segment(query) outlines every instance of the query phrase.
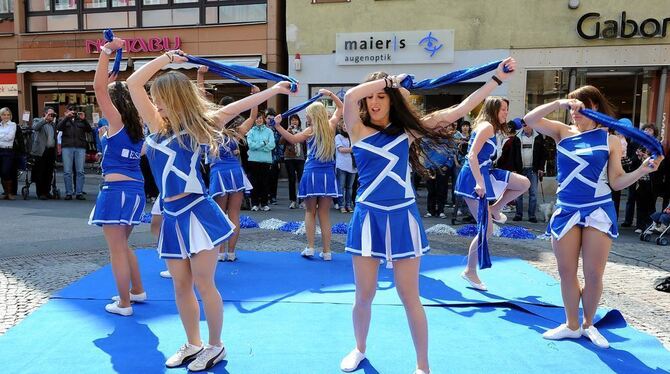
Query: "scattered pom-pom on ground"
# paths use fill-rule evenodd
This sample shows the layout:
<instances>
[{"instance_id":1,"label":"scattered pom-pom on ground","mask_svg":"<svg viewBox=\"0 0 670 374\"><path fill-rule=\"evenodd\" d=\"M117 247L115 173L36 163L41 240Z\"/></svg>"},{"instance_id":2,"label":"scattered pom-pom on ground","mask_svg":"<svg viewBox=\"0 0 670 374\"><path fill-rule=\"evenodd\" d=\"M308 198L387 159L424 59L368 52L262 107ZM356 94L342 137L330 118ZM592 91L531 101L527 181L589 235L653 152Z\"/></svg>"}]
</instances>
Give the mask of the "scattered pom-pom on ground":
<instances>
[{"instance_id":1,"label":"scattered pom-pom on ground","mask_svg":"<svg viewBox=\"0 0 670 374\"><path fill-rule=\"evenodd\" d=\"M277 230L285 224L286 224L286 222L278 219L272 218L263 221L259 223L259 228L264 229L273 230Z\"/></svg>"},{"instance_id":2,"label":"scattered pom-pom on ground","mask_svg":"<svg viewBox=\"0 0 670 374\"><path fill-rule=\"evenodd\" d=\"M241 216L240 217L240 227L243 228L258 228L259 224L249 216L243 215Z\"/></svg>"},{"instance_id":3,"label":"scattered pom-pom on ground","mask_svg":"<svg viewBox=\"0 0 670 374\"><path fill-rule=\"evenodd\" d=\"M338 223L332 226L331 230L332 234L347 234L348 230L348 223L342 222L340 223Z\"/></svg>"},{"instance_id":4,"label":"scattered pom-pom on ground","mask_svg":"<svg viewBox=\"0 0 670 374\"><path fill-rule=\"evenodd\" d=\"M535 239L536 235L532 233L527 229L523 227L517 226L505 226L500 229L500 234L496 236L507 238L524 240Z\"/></svg>"},{"instance_id":5,"label":"scattered pom-pom on ground","mask_svg":"<svg viewBox=\"0 0 670 374\"><path fill-rule=\"evenodd\" d=\"M450 226L445 224L437 224L427 229L426 232L428 234L449 235L458 235L458 234L457 230Z\"/></svg>"},{"instance_id":6,"label":"scattered pom-pom on ground","mask_svg":"<svg viewBox=\"0 0 670 374\"><path fill-rule=\"evenodd\" d=\"M143 212L140 218L140 222L143 223L151 223L152 218L152 214L147 212Z\"/></svg>"}]
</instances>

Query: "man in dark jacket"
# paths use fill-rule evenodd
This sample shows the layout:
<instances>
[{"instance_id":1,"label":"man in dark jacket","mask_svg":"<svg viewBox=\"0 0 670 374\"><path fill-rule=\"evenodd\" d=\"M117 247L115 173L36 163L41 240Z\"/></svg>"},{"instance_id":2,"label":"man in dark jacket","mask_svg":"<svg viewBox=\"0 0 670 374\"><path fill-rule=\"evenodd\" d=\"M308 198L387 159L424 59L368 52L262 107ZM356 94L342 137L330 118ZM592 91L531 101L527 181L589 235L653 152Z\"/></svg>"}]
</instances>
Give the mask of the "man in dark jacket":
<instances>
[{"instance_id":1,"label":"man in dark jacket","mask_svg":"<svg viewBox=\"0 0 670 374\"><path fill-rule=\"evenodd\" d=\"M31 153L35 160L31 175L32 179L36 186L37 197L41 200L46 200L52 197L49 192L54 172L54 167L56 156L56 112L51 108L47 108L43 118L33 118L32 129L34 132Z\"/></svg>"},{"instance_id":2,"label":"man in dark jacket","mask_svg":"<svg viewBox=\"0 0 670 374\"><path fill-rule=\"evenodd\" d=\"M65 113L65 117L57 124L57 130L62 132L61 144L64 173L64 181L66 192L65 200L71 200L73 193L72 166L74 160L76 172L76 200L85 200L83 193L83 188L85 180L84 167L87 144L86 133L92 132L92 128L82 113L76 113L74 107L68 107Z\"/></svg>"},{"instance_id":3,"label":"man in dark jacket","mask_svg":"<svg viewBox=\"0 0 670 374\"><path fill-rule=\"evenodd\" d=\"M546 153L543 136L535 131L527 126L519 130L515 136L518 140L513 143L514 146L513 151L522 162L522 167L521 174L527 177L531 184L529 190L529 208L528 210L529 222L536 223L537 221L536 217L537 195L538 179L541 179L544 175L546 159ZM516 199L516 214L513 220L518 221L522 220L523 214L523 194Z\"/></svg>"}]
</instances>

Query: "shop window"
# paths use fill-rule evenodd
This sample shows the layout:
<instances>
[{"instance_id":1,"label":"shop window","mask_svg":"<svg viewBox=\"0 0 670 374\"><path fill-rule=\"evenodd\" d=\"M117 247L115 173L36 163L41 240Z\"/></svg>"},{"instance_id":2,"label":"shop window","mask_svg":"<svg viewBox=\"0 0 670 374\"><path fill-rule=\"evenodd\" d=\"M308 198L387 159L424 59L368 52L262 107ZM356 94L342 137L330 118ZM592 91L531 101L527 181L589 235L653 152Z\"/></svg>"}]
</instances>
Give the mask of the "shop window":
<instances>
[{"instance_id":1,"label":"shop window","mask_svg":"<svg viewBox=\"0 0 670 374\"><path fill-rule=\"evenodd\" d=\"M77 30L78 20L76 14L70 14L68 15L32 16L34 17L29 17L29 22L28 26L30 31L35 32L60 31Z\"/></svg>"},{"instance_id":2,"label":"shop window","mask_svg":"<svg viewBox=\"0 0 670 374\"><path fill-rule=\"evenodd\" d=\"M111 3L112 8L129 7L135 7L136 3L135 0L112 0Z\"/></svg>"},{"instance_id":3,"label":"shop window","mask_svg":"<svg viewBox=\"0 0 670 374\"><path fill-rule=\"evenodd\" d=\"M351 1L352 0L311 0L311 4L332 3L347 3Z\"/></svg>"},{"instance_id":4,"label":"shop window","mask_svg":"<svg viewBox=\"0 0 670 374\"><path fill-rule=\"evenodd\" d=\"M228 23L264 22L267 20L266 15L266 4L251 4L249 5L241 5L223 6L219 7L219 23L223 24Z\"/></svg>"},{"instance_id":5,"label":"shop window","mask_svg":"<svg viewBox=\"0 0 670 374\"><path fill-rule=\"evenodd\" d=\"M93 13L85 14L83 20L85 29L89 29L93 30L110 28L114 29L125 28L131 28L136 27L136 12L133 11L129 12L117 12Z\"/></svg>"},{"instance_id":6,"label":"shop window","mask_svg":"<svg viewBox=\"0 0 670 374\"><path fill-rule=\"evenodd\" d=\"M0 0L0 19L11 18L13 17L13 0Z\"/></svg>"},{"instance_id":7,"label":"shop window","mask_svg":"<svg viewBox=\"0 0 670 374\"><path fill-rule=\"evenodd\" d=\"M107 0L84 0L84 8L87 9L106 8L107 6Z\"/></svg>"},{"instance_id":8,"label":"shop window","mask_svg":"<svg viewBox=\"0 0 670 374\"><path fill-rule=\"evenodd\" d=\"M55 5L54 9L57 11L62 10L76 10L77 8L77 0L55 0Z\"/></svg>"},{"instance_id":9,"label":"shop window","mask_svg":"<svg viewBox=\"0 0 670 374\"><path fill-rule=\"evenodd\" d=\"M35 12L50 11L51 9L51 1L49 0L28 0L28 8L30 12ZM8 0L11 1L13 0Z\"/></svg>"},{"instance_id":10,"label":"shop window","mask_svg":"<svg viewBox=\"0 0 670 374\"><path fill-rule=\"evenodd\" d=\"M199 8L178 8L174 9L169 9L147 10L143 11L142 16L143 27L171 26L178 25L197 25L199 22Z\"/></svg>"}]
</instances>

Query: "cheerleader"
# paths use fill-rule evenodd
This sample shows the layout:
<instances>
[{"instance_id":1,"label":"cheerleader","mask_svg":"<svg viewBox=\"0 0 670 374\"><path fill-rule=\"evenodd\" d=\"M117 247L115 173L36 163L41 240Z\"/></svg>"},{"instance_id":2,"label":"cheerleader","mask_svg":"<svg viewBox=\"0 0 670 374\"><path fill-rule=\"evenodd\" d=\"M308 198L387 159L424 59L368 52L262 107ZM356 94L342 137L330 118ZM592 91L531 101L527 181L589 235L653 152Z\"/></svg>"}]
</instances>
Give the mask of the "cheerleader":
<instances>
[{"instance_id":1,"label":"cheerleader","mask_svg":"<svg viewBox=\"0 0 670 374\"><path fill-rule=\"evenodd\" d=\"M349 90L345 95L344 121L350 136L359 174L359 186L353 215L349 227L346 244L346 251L352 254L356 292L352 315L356 346L340 363L341 370L347 372L354 371L365 357L367 338L371 316L371 307L377 286L377 279L380 259L392 261L396 288L405 308L416 353L417 363L415 374L429 373L428 352L428 331L425 313L419 298L419 275L420 257L430 250L417 206L411 179L412 168L422 171L420 147L413 147L414 152L410 154L410 143L422 136L435 136L435 130L448 125L467 114L493 90L495 83L488 83L453 108L441 110L420 118L398 88L405 75L389 77L386 73L377 72L370 75L366 82ZM514 69L514 60L506 59L498 67L499 76L506 77L502 72L503 66Z\"/></svg>"},{"instance_id":2,"label":"cheerleader","mask_svg":"<svg viewBox=\"0 0 670 374\"><path fill-rule=\"evenodd\" d=\"M508 100L501 97L487 97L473 124L465 162L458 176L455 187L455 193L463 197L473 217L478 217L479 199L485 197L489 201L496 201L489 208L489 217L486 235L488 240L493 231L493 222L505 223L507 218L501 211L504 206L525 192L530 186L530 181L525 177L506 170L496 169L491 166L497 154L497 145L496 136L500 134L506 134L508 105ZM480 279L477 273L479 236L475 236L469 247L466 269L461 273L461 277L477 290L488 291L485 285ZM512 73L498 72L497 77L501 85Z\"/></svg>"},{"instance_id":3,"label":"cheerleader","mask_svg":"<svg viewBox=\"0 0 670 374\"><path fill-rule=\"evenodd\" d=\"M129 248L128 239L134 225L138 225L145 206L144 182L140 166L141 153L144 142L143 124L137 110L133 104L126 83L114 82L116 75L108 76L109 55L123 47L123 40L116 39L102 47L94 79L94 88L98 103L104 117L110 122L101 139L102 149L101 169L104 181L89 219L89 224L101 226L109 248L112 270L119 295L112 298L113 302L105 306L107 312L129 317L133 313L131 302L144 302L147 296L143 286L135 253Z\"/></svg>"},{"instance_id":4,"label":"cheerleader","mask_svg":"<svg viewBox=\"0 0 670 374\"><path fill-rule=\"evenodd\" d=\"M173 280L176 303L188 341L173 355L166 360L166 367L176 367L191 361L187 368L192 371L206 370L221 361L227 355L221 339L223 319L222 299L213 280L217 261L217 246L234 234L233 225L217 204L207 195L205 185L199 165L201 150L207 148L211 155L218 155L220 147L234 141L235 135L223 126L240 113L260 104L278 93L288 93L290 84L286 82L280 83L265 91L220 108L207 101L186 75L172 71L162 74L152 82L150 99L143 86L168 63L182 63L188 61L181 51L169 51L134 72L128 80L131 95L140 114L148 123L151 133L147 138L147 154L155 180L159 182L160 197L163 202L163 222L158 242L160 257L166 259ZM200 308L193 287L194 283L202 300L209 332L208 345L203 344L199 332Z\"/></svg>"},{"instance_id":5,"label":"cheerleader","mask_svg":"<svg viewBox=\"0 0 670 374\"><path fill-rule=\"evenodd\" d=\"M544 333L543 338L551 340L569 338L574 339L584 336L603 349L609 347L609 343L592 324L603 288L603 276L613 238L618 237L617 218L611 195L611 190L621 190L634 183L643 176L656 171L663 157L659 157L654 160L647 158L640 167L629 173L624 172L621 163L622 150L621 143L615 135L608 135L607 131L580 113L585 107L612 116L614 109L598 89L592 86L584 86L568 94L568 99L562 99L537 107L524 117L525 124L541 133L553 138L557 144L557 195L556 210L550 220L547 231L552 236L552 246L557 262L566 317L565 323ZM571 125L543 118L560 109L570 109ZM583 262L584 285L581 289L577 275L580 252ZM579 306L581 300L583 308L583 322L579 324Z\"/></svg>"},{"instance_id":6,"label":"cheerleader","mask_svg":"<svg viewBox=\"0 0 670 374\"><path fill-rule=\"evenodd\" d=\"M240 216L240 211L245 191L249 191L253 188L244 171L240 162L237 141L243 138L254 124L258 114L258 107L254 107L251 111L250 117L240 125L235 119L224 126L235 133L235 139L224 139L224 143L219 147L219 157L210 160L209 189L209 194L226 214L233 223L235 232L227 242L227 253L222 245L218 257L218 261L236 261L235 246L239 236ZM257 86L252 86L251 95L260 91Z\"/></svg>"},{"instance_id":7,"label":"cheerleader","mask_svg":"<svg viewBox=\"0 0 670 374\"><path fill-rule=\"evenodd\" d=\"M308 246L301 253L302 257L313 258L315 251L316 218L318 214L323 246L323 250L319 255L323 260L328 261L332 260L332 255L330 250L331 238L330 210L332 199L340 196L335 175L335 133L337 125L342 115L343 107L342 101L333 93L322 88L319 93L332 99L336 106L336 110L329 120L325 106L320 102L315 102L309 105L306 110L306 116L307 128L298 134L293 134L279 125L274 127L290 144L298 144L307 141L307 158L299 185L298 198L304 200L305 208L305 224ZM276 124L280 124L282 118L280 114L274 118Z\"/></svg>"}]
</instances>

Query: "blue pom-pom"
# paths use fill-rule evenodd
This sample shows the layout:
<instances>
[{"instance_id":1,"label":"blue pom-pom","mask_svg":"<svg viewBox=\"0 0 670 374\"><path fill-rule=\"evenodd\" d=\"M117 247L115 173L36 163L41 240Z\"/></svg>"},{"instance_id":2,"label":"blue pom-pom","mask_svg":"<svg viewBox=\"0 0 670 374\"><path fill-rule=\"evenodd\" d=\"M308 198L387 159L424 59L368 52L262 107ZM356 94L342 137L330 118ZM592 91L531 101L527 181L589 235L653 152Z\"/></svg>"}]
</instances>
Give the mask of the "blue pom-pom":
<instances>
[{"instance_id":1,"label":"blue pom-pom","mask_svg":"<svg viewBox=\"0 0 670 374\"><path fill-rule=\"evenodd\" d=\"M535 239L536 235L532 234L529 230L523 227L515 226L504 226L500 228L500 237L515 239L524 239L526 240L531 239Z\"/></svg>"},{"instance_id":2,"label":"blue pom-pom","mask_svg":"<svg viewBox=\"0 0 670 374\"><path fill-rule=\"evenodd\" d=\"M338 223L332 226L331 232L334 234L347 234L348 230L348 223L341 222L343 223Z\"/></svg>"},{"instance_id":3,"label":"blue pom-pom","mask_svg":"<svg viewBox=\"0 0 670 374\"><path fill-rule=\"evenodd\" d=\"M278 228L279 231L290 232L294 232L300 228L302 222L296 221L290 221Z\"/></svg>"},{"instance_id":4,"label":"blue pom-pom","mask_svg":"<svg viewBox=\"0 0 670 374\"><path fill-rule=\"evenodd\" d=\"M259 227L258 223L249 216L243 215L241 216L240 217L240 227L243 228L257 228Z\"/></svg>"},{"instance_id":5,"label":"blue pom-pom","mask_svg":"<svg viewBox=\"0 0 670 374\"><path fill-rule=\"evenodd\" d=\"M110 29L105 29L103 33L104 37L107 42L111 42L113 40L114 36L114 34L112 30Z\"/></svg>"},{"instance_id":6,"label":"blue pom-pom","mask_svg":"<svg viewBox=\"0 0 670 374\"><path fill-rule=\"evenodd\" d=\"M617 121L622 125L630 128L634 128L633 124L631 120L627 118L622 118Z\"/></svg>"},{"instance_id":7,"label":"blue pom-pom","mask_svg":"<svg viewBox=\"0 0 670 374\"><path fill-rule=\"evenodd\" d=\"M152 218L152 214L147 212L143 212L140 218L140 222L143 223L151 223Z\"/></svg>"},{"instance_id":8,"label":"blue pom-pom","mask_svg":"<svg viewBox=\"0 0 670 374\"><path fill-rule=\"evenodd\" d=\"M514 124L515 130L519 130L523 128L525 125L525 124L522 119L517 117L518 118L514 118L512 121Z\"/></svg>"},{"instance_id":9,"label":"blue pom-pom","mask_svg":"<svg viewBox=\"0 0 670 374\"><path fill-rule=\"evenodd\" d=\"M473 237L477 235L478 231L476 225L475 225L469 224L471 225L466 225L457 230L457 234L461 236Z\"/></svg>"}]
</instances>

